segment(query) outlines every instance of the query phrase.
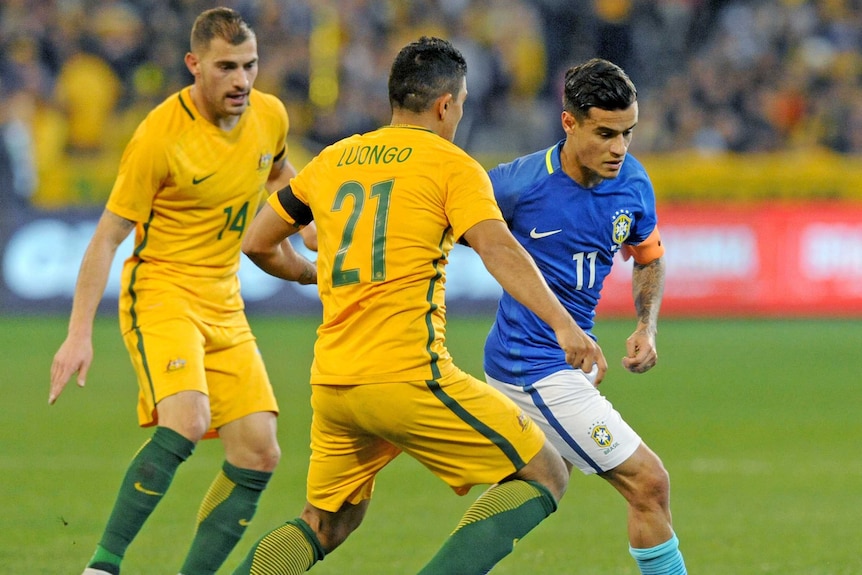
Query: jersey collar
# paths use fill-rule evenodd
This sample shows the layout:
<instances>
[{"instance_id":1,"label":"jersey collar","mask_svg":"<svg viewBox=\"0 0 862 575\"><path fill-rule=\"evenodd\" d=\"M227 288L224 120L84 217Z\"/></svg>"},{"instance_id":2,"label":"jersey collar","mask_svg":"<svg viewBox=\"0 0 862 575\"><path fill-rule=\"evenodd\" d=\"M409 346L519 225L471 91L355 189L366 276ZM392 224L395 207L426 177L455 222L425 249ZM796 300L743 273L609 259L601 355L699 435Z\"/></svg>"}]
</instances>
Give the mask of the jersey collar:
<instances>
[{"instance_id":1,"label":"jersey collar","mask_svg":"<svg viewBox=\"0 0 862 575\"><path fill-rule=\"evenodd\" d=\"M560 155L562 146L565 140L561 140L545 152L545 165L549 175L554 173L554 172L562 169Z\"/></svg>"}]
</instances>

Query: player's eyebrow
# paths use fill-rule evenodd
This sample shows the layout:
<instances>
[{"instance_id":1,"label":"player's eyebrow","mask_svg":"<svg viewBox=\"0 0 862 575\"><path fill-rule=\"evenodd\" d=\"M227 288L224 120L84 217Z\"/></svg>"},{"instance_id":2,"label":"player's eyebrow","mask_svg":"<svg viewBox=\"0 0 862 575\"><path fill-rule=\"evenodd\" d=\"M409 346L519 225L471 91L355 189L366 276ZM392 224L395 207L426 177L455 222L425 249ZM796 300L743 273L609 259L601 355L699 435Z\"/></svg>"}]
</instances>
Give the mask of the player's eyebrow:
<instances>
[{"instance_id":1,"label":"player's eyebrow","mask_svg":"<svg viewBox=\"0 0 862 575\"><path fill-rule=\"evenodd\" d=\"M229 58L225 59L215 60L215 65L222 67L243 67L255 64L260 60L256 57L243 62L241 62L238 60Z\"/></svg>"},{"instance_id":2,"label":"player's eyebrow","mask_svg":"<svg viewBox=\"0 0 862 575\"><path fill-rule=\"evenodd\" d=\"M614 134L619 133L623 133L631 131L638 125L637 121L630 126L621 130L618 130L609 126L603 125L597 125L593 132L597 133L612 133Z\"/></svg>"}]
</instances>

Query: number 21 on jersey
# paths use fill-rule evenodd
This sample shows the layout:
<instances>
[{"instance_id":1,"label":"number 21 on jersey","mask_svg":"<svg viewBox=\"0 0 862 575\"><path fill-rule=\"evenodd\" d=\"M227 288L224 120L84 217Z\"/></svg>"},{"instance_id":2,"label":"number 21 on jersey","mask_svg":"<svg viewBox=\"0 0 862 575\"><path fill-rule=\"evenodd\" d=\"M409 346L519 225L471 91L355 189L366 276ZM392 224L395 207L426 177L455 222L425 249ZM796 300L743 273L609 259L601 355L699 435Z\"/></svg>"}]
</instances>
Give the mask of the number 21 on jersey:
<instances>
[{"instance_id":1,"label":"number 21 on jersey","mask_svg":"<svg viewBox=\"0 0 862 575\"><path fill-rule=\"evenodd\" d=\"M348 251L357 250L360 254L370 250L371 282L383 282L386 277L386 263L385 259L386 235L393 180L372 184L366 201L366 188L360 183L353 181L342 184L336 193L332 208L336 212L345 209L346 199L351 198L352 208L344 227L332 270L332 286L336 287L358 283L360 279L360 268L343 269ZM369 241L367 238L354 238L357 223L366 209L374 209L373 231L369 246L365 245L357 245L353 242Z\"/></svg>"}]
</instances>

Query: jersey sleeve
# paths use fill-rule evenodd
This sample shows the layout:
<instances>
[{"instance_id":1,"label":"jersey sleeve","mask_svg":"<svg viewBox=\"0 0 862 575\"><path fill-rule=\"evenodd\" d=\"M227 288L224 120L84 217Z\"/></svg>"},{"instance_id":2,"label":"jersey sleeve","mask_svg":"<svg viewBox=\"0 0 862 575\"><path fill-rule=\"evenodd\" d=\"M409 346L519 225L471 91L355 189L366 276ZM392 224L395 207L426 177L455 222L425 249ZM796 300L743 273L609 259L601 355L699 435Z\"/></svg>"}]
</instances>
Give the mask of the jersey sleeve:
<instances>
[{"instance_id":1,"label":"jersey sleeve","mask_svg":"<svg viewBox=\"0 0 862 575\"><path fill-rule=\"evenodd\" d=\"M635 246L646 240L652 233L657 224L656 201L652 184L642 166L637 162L638 168L634 175L629 178L627 185L633 188L636 199L640 204L640 210L634 226L628 239L627 243Z\"/></svg>"},{"instance_id":2,"label":"jersey sleeve","mask_svg":"<svg viewBox=\"0 0 862 575\"><path fill-rule=\"evenodd\" d=\"M502 215L495 199L493 189L487 172L474 160L465 154L463 159L455 164L454 172L445 201L446 212L452 227L454 237L458 239L475 224L489 219L502 220Z\"/></svg>"},{"instance_id":3,"label":"jersey sleeve","mask_svg":"<svg viewBox=\"0 0 862 575\"><path fill-rule=\"evenodd\" d=\"M123 153L117 176L106 206L108 210L124 218L138 222L146 222L151 213L154 197L169 173L169 168L166 153L159 139L149 134L145 120L138 128Z\"/></svg>"},{"instance_id":4,"label":"jersey sleeve","mask_svg":"<svg viewBox=\"0 0 862 575\"><path fill-rule=\"evenodd\" d=\"M638 176L632 179L632 184L637 190L642 207L642 211L636 221L636 225L626 243L629 252L638 264L646 264L664 255L664 249L658 229L655 193L651 182L645 170L638 162Z\"/></svg>"},{"instance_id":5,"label":"jersey sleeve","mask_svg":"<svg viewBox=\"0 0 862 575\"><path fill-rule=\"evenodd\" d=\"M513 185L514 180L512 176L513 166L510 162L509 164L501 164L489 171L489 177L492 184L495 199L504 218L508 223L512 219L518 200L519 195L517 186Z\"/></svg>"},{"instance_id":6,"label":"jersey sleeve","mask_svg":"<svg viewBox=\"0 0 862 575\"><path fill-rule=\"evenodd\" d=\"M313 218L312 213L308 205L299 200L293 193L291 187L287 187L271 194L268 199L268 203L282 219L291 224L298 226L304 226L309 224Z\"/></svg>"}]
</instances>

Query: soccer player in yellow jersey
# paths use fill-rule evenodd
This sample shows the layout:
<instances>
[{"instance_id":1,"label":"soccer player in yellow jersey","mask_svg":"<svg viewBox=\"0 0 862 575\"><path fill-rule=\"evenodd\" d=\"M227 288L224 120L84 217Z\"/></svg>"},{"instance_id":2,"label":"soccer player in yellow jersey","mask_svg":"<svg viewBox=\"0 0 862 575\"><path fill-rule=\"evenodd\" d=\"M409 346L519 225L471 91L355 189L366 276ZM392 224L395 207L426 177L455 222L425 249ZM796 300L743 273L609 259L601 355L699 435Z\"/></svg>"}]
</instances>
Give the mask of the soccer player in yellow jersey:
<instances>
[{"instance_id":1,"label":"soccer player in yellow jersey","mask_svg":"<svg viewBox=\"0 0 862 575\"><path fill-rule=\"evenodd\" d=\"M447 41L424 37L402 49L392 66L389 82L392 125L340 141L321 152L286 187L271 195L243 239L243 250L267 273L288 279L293 277L293 257L284 250L285 238L313 220L318 233L318 286L323 308L311 376L313 419L306 505L300 516L267 533L256 543L235 573L301 574L340 545L361 522L369 505L376 474L403 451L418 460L460 495L479 484L494 484L474 502L441 549L420 572L424 575L484 574L512 550L514 543L554 511L567 486L566 468L539 428L505 396L455 366L445 344L445 268L454 241L463 240L473 247L500 284L551 325L570 365L597 370L600 379L608 366L599 348L577 325L550 291L532 260L509 232L494 199L489 177L480 165L452 143L466 97L466 63L460 53Z\"/></svg>"},{"instance_id":2,"label":"soccer player in yellow jersey","mask_svg":"<svg viewBox=\"0 0 862 575\"><path fill-rule=\"evenodd\" d=\"M139 382L138 416L141 426L156 426L153 434L134 457L121 484L113 511L85 574L118 574L124 553L167 490L179 465L188 458L201 438L219 436L225 449L225 462L201 504L195 536L181 571L185 575L214 574L242 535L281 455L276 436L277 403L246 317L237 275L242 235L270 189L282 188L296 172L286 159L287 113L278 98L251 89L259 68L255 34L236 11L220 7L200 14L191 31L191 49L184 59L195 83L164 100L138 127L123 156L116 182L81 264L67 337L53 359L49 403L55 402L73 373L82 387L93 357L92 325L118 245L135 229L134 251L124 264L119 309L121 331ZM309 284L317 280L314 266L291 250L285 277Z\"/></svg>"}]
</instances>

